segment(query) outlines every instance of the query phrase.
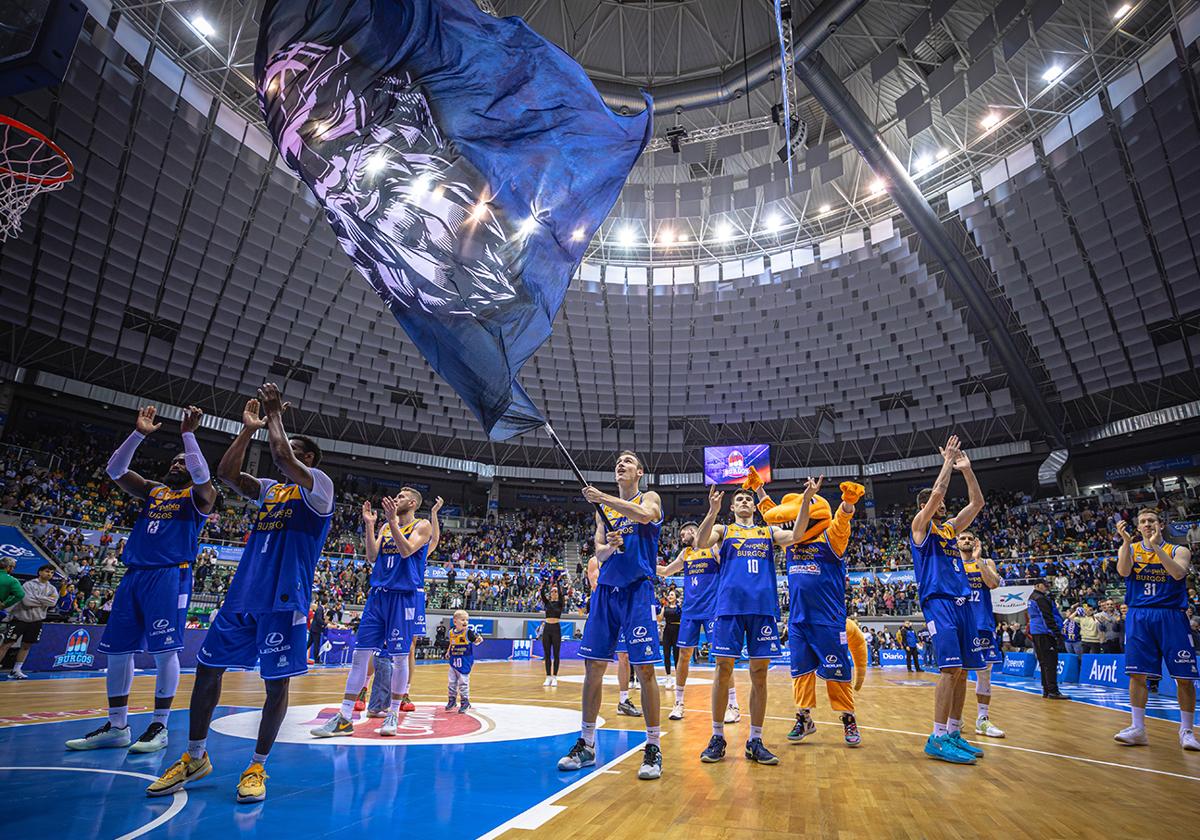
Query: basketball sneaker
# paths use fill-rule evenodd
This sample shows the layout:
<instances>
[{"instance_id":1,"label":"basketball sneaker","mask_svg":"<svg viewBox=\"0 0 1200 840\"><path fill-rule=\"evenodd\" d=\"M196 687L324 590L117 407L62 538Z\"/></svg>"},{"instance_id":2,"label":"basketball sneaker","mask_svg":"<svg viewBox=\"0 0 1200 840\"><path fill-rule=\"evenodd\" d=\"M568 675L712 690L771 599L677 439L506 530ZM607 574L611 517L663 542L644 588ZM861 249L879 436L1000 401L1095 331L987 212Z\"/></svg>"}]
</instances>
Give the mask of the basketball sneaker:
<instances>
[{"instance_id":1,"label":"basketball sneaker","mask_svg":"<svg viewBox=\"0 0 1200 840\"><path fill-rule=\"evenodd\" d=\"M815 733L816 729L815 723L807 712L797 712L794 726L787 736L788 741L792 743L799 743L808 736Z\"/></svg>"},{"instance_id":2,"label":"basketball sneaker","mask_svg":"<svg viewBox=\"0 0 1200 840\"><path fill-rule=\"evenodd\" d=\"M457 698L453 696L448 699L448 700L444 708L445 711L452 711L456 707L457 703Z\"/></svg>"},{"instance_id":3,"label":"basketball sneaker","mask_svg":"<svg viewBox=\"0 0 1200 840\"><path fill-rule=\"evenodd\" d=\"M618 714L629 716L638 717L642 717L642 712L633 703L629 698L619 702L617 706L617 710Z\"/></svg>"},{"instance_id":4,"label":"basketball sneaker","mask_svg":"<svg viewBox=\"0 0 1200 840\"><path fill-rule=\"evenodd\" d=\"M342 715L340 711L324 723L322 726L311 729L309 733L315 737L324 738L354 735L353 723Z\"/></svg>"},{"instance_id":5,"label":"basketball sneaker","mask_svg":"<svg viewBox=\"0 0 1200 840\"><path fill-rule=\"evenodd\" d=\"M458 714L464 714L472 707L470 702L465 697L461 702L458 709Z\"/></svg>"},{"instance_id":6,"label":"basketball sneaker","mask_svg":"<svg viewBox=\"0 0 1200 840\"><path fill-rule=\"evenodd\" d=\"M754 738L747 741L745 747L745 756L747 759L763 765L777 765L779 762L779 758L768 750L763 743L762 738Z\"/></svg>"},{"instance_id":7,"label":"basketball sneaker","mask_svg":"<svg viewBox=\"0 0 1200 840\"><path fill-rule=\"evenodd\" d=\"M846 744L851 747L858 747L861 743L861 737L856 722L855 716L851 713L843 713L841 717L844 729L844 739Z\"/></svg>"},{"instance_id":8,"label":"basketball sneaker","mask_svg":"<svg viewBox=\"0 0 1200 840\"><path fill-rule=\"evenodd\" d=\"M552 676L554 677L551 677L550 687L557 687L558 685L558 680L556 676Z\"/></svg>"},{"instance_id":9,"label":"basketball sneaker","mask_svg":"<svg viewBox=\"0 0 1200 840\"><path fill-rule=\"evenodd\" d=\"M948 735L949 740L961 751L971 755L976 758L982 758L984 755L984 751L966 741L962 736L960 730Z\"/></svg>"},{"instance_id":10,"label":"basketball sneaker","mask_svg":"<svg viewBox=\"0 0 1200 840\"><path fill-rule=\"evenodd\" d=\"M987 716L982 716L977 719L976 726L976 734L994 738L1005 738L1004 731L993 725Z\"/></svg>"},{"instance_id":11,"label":"basketball sneaker","mask_svg":"<svg viewBox=\"0 0 1200 840\"><path fill-rule=\"evenodd\" d=\"M725 712L724 723L729 724L740 722L740 707L736 704L729 704Z\"/></svg>"},{"instance_id":12,"label":"basketball sneaker","mask_svg":"<svg viewBox=\"0 0 1200 840\"><path fill-rule=\"evenodd\" d=\"M9 677L14 680L28 680L30 676L18 667L14 667L10 672Z\"/></svg>"},{"instance_id":13,"label":"basketball sneaker","mask_svg":"<svg viewBox=\"0 0 1200 840\"><path fill-rule=\"evenodd\" d=\"M644 748L643 755L643 761L638 772L638 778L641 780L655 780L661 778L662 768L662 754L660 748L656 745L647 743Z\"/></svg>"},{"instance_id":14,"label":"basketball sneaker","mask_svg":"<svg viewBox=\"0 0 1200 840\"><path fill-rule=\"evenodd\" d=\"M550 687L552 684L552 678L548 675L543 682L543 687Z\"/></svg>"},{"instance_id":15,"label":"basketball sneaker","mask_svg":"<svg viewBox=\"0 0 1200 840\"><path fill-rule=\"evenodd\" d=\"M406 693L401 697L400 711L410 712L415 710L415 706L412 702L407 693Z\"/></svg>"},{"instance_id":16,"label":"basketball sneaker","mask_svg":"<svg viewBox=\"0 0 1200 840\"><path fill-rule=\"evenodd\" d=\"M936 736L931 734L927 740L924 750L925 754L943 761L960 764L975 764L977 760L973 754L963 752L950 740L948 735L940 735Z\"/></svg>"},{"instance_id":17,"label":"basketball sneaker","mask_svg":"<svg viewBox=\"0 0 1200 840\"><path fill-rule=\"evenodd\" d=\"M1115 741L1124 745L1134 746L1137 745L1148 745L1149 741L1146 733L1145 728L1130 726L1117 733L1114 737Z\"/></svg>"},{"instance_id":18,"label":"basketball sneaker","mask_svg":"<svg viewBox=\"0 0 1200 840\"><path fill-rule=\"evenodd\" d=\"M266 791L265 782L268 777L262 764L254 761L242 774L238 783L236 802L241 803L251 803L264 801L266 797Z\"/></svg>"},{"instance_id":19,"label":"basketball sneaker","mask_svg":"<svg viewBox=\"0 0 1200 840\"><path fill-rule=\"evenodd\" d=\"M383 723L377 731L380 736L391 737L397 735L398 723L398 718L396 714L389 711Z\"/></svg>"},{"instance_id":20,"label":"basketball sneaker","mask_svg":"<svg viewBox=\"0 0 1200 840\"><path fill-rule=\"evenodd\" d=\"M566 756L559 759L557 766L560 771L575 771L586 767L595 765L595 747L589 746L580 736Z\"/></svg>"},{"instance_id":21,"label":"basketball sneaker","mask_svg":"<svg viewBox=\"0 0 1200 840\"><path fill-rule=\"evenodd\" d=\"M1179 732L1179 739L1181 747L1185 750L1192 751L1200 751L1200 741L1197 741L1193 729L1186 729Z\"/></svg>"},{"instance_id":22,"label":"basketball sneaker","mask_svg":"<svg viewBox=\"0 0 1200 840\"><path fill-rule=\"evenodd\" d=\"M65 743L67 748L73 750L90 750L104 748L128 748L131 742L131 731L129 725L119 728L113 727L110 721L106 721L103 726L88 733L84 737L69 740Z\"/></svg>"},{"instance_id":23,"label":"basketball sneaker","mask_svg":"<svg viewBox=\"0 0 1200 840\"><path fill-rule=\"evenodd\" d=\"M166 748L168 744L168 735L167 728L160 722L154 721L138 739L132 743L129 749L130 753L153 753Z\"/></svg>"},{"instance_id":24,"label":"basketball sneaker","mask_svg":"<svg viewBox=\"0 0 1200 840\"><path fill-rule=\"evenodd\" d=\"M715 763L723 760L726 753L726 741L723 736L714 734L710 739L709 743L705 750L700 754L701 761L705 763Z\"/></svg>"},{"instance_id":25,"label":"basketball sneaker","mask_svg":"<svg viewBox=\"0 0 1200 840\"><path fill-rule=\"evenodd\" d=\"M198 759L191 758L188 753L184 752L180 759L168 767L161 777L146 788L147 795L152 797L165 796L171 795L184 788L187 783L195 781L208 775L213 769L207 751Z\"/></svg>"},{"instance_id":26,"label":"basketball sneaker","mask_svg":"<svg viewBox=\"0 0 1200 840\"><path fill-rule=\"evenodd\" d=\"M353 709L356 712L361 712L365 710L366 706L367 690L365 686L364 686L354 704Z\"/></svg>"},{"instance_id":27,"label":"basketball sneaker","mask_svg":"<svg viewBox=\"0 0 1200 840\"><path fill-rule=\"evenodd\" d=\"M684 716L684 704L676 702L674 705L668 717L671 720L682 720Z\"/></svg>"},{"instance_id":28,"label":"basketball sneaker","mask_svg":"<svg viewBox=\"0 0 1200 840\"><path fill-rule=\"evenodd\" d=\"M675 680L674 676L668 676L666 680L665 687L668 690L673 690L675 687Z\"/></svg>"},{"instance_id":29,"label":"basketball sneaker","mask_svg":"<svg viewBox=\"0 0 1200 840\"><path fill-rule=\"evenodd\" d=\"M380 718L387 718L388 710L381 709L379 710L369 710L367 713L367 718L377 719Z\"/></svg>"}]
</instances>

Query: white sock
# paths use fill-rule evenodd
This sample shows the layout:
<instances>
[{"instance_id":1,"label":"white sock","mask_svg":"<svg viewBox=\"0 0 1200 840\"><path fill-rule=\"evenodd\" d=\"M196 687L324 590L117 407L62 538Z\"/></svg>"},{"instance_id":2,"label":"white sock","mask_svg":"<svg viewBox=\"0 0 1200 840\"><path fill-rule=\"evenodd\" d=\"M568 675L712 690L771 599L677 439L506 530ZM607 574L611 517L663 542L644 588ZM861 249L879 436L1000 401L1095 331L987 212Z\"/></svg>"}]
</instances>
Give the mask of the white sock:
<instances>
[{"instance_id":1,"label":"white sock","mask_svg":"<svg viewBox=\"0 0 1200 840\"><path fill-rule=\"evenodd\" d=\"M367 684L370 662L376 651L364 648L355 650L352 656L350 671L348 675L343 699L340 710L341 716L347 719L351 719L354 705L358 695ZM355 694L354 699L346 700L344 695Z\"/></svg>"},{"instance_id":2,"label":"white sock","mask_svg":"<svg viewBox=\"0 0 1200 840\"><path fill-rule=\"evenodd\" d=\"M677 686L674 691L675 695L675 703L681 705L683 704L684 696L684 688Z\"/></svg>"},{"instance_id":3,"label":"white sock","mask_svg":"<svg viewBox=\"0 0 1200 840\"><path fill-rule=\"evenodd\" d=\"M948 734L953 734L961 731L961 720L959 719L947 718L947 730Z\"/></svg>"},{"instance_id":4,"label":"white sock","mask_svg":"<svg viewBox=\"0 0 1200 840\"><path fill-rule=\"evenodd\" d=\"M989 704L979 703L978 706L978 718L987 718L989 713Z\"/></svg>"},{"instance_id":5,"label":"white sock","mask_svg":"<svg viewBox=\"0 0 1200 840\"><path fill-rule=\"evenodd\" d=\"M1181 710L1180 715L1180 730L1181 732L1194 729L1195 710L1185 711Z\"/></svg>"},{"instance_id":6,"label":"white sock","mask_svg":"<svg viewBox=\"0 0 1200 840\"><path fill-rule=\"evenodd\" d=\"M731 686L728 691L728 704L731 706L737 706L737 698L736 687Z\"/></svg>"},{"instance_id":7,"label":"white sock","mask_svg":"<svg viewBox=\"0 0 1200 840\"><path fill-rule=\"evenodd\" d=\"M113 728L125 728L127 725L128 706L110 707L108 711L108 720Z\"/></svg>"},{"instance_id":8,"label":"white sock","mask_svg":"<svg viewBox=\"0 0 1200 840\"><path fill-rule=\"evenodd\" d=\"M350 719L353 714L353 710L356 700L351 700L343 699L340 708L340 713L343 718Z\"/></svg>"},{"instance_id":9,"label":"white sock","mask_svg":"<svg viewBox=\"0 0 1200 840\"><path fill-rule=\"evenodd\" d=\"M153 712L152 721L166 726L168 722L171 710L168 706L167 708L155 708Z\"/></svg>"},{"instance_id":10,"label":"white sock","mask_svg":"<svg viewBox=\"0 0 1200 840\"><path fill-rule=\"evenodd\" d=\"M935 721L933 725L933 735L939 737L947 734L947 724L943 723L939 723Z\"/></svg>"},{"instance_id":11,"label":"white sock","mask_svg":"<svg viewBox=\"0 0 1200 840\"><path fill-rule=\"evenodd\" d=\"M252 757L252 763L265 764L269 754L263 754L255 752Z\"/></svg>"},{"instance_id":12,"label":"white sock","mask_svg":"<svg viewBox=\"0 0 1200 840\"><path fill-rule=\"evenodd\" d=\"M194 760L202 758L206 749L206 738L197 740L189 740L187 750L189 757Z\"/></svg>"},{"instance_id":13,"label":"white sock","mask_svg":"<svg viewBox=\"0 0 1200 840\"><path fill-rule=\"evenodd\" d=\"M653 727L647 727L646 731L647 743L659 746L661 737L661 727L657 726Z\"/></svg>"},{"instance_id":14,"label":"white sock","mask_svg":"<svg viewBox=\"0 0 1200 840\"><path fill-rule=\"evenodd\" d=\"M1145 708L1131 707L1132 726L1137 729L1144 729L1145 725Z\"/></svg>"},{"instance_id":15,"label":"white sock","mask_svg":"<svg viewBox=\"0 0 1200 840\"><path fill-rule=\"evenodd\" d=\"M722 722L712 721L712 732L714 736L724 737L724 724L722 720Z\"/></svg>"},{"instance_id":16,"label":"white sock","mask_svg":"<svg viewBox=\"0 0 1200 840\"><path fill-rule=\"evenodd\" d=\"M752 740L756 738L761 739L762 735L762 726L757 726L751 725L749 728L749 739Z\"/></svg>"},{"instance_id":17,"label":"white sock","mask_svg":"<svg viewBox=\"0 0 1200 840\"><path fill-rule=\"evenodd\" d=\"M627 690L623 690L619 692L619 702L622 703L628 701L630 692Z\"/></svg>"},{"instance_id":18,"label":"white sock","mask_svg":"<svg viewBox=\"0 0 1200 840\"><path fill-rule=\"evenodd\" d=\"M596 721L585 721L581 722L581 736L587 746L594 747L595 743L596 725Z\"/></svg>"}]
</instances>

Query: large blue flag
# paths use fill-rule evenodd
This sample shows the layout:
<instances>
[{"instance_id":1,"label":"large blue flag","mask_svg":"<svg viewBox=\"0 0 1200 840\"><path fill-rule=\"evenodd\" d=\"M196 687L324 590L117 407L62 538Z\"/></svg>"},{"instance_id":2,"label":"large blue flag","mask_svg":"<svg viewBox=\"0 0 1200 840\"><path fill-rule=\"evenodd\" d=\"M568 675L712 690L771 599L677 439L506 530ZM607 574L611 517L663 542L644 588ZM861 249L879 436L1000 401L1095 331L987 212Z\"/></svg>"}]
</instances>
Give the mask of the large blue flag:
<instances>
[{"instance_id":1,"label":"large blue flag","mask_svg":"<svg viewBox=\"0 0 1200 840\"><path fill-rule=\"evenodd\" d=\"M612 206L651 133L650 107L638 116L618 116L607 107L581 68L563 51L544 40L518 18L492 19L468 0L268 0L261 22L255 72L266 123L284 160L313 190L348 255L377 291L433 368L452 385L494 439L504 439L544 424L544 419L516 379L522 366L548 336L571 277L589 241Z\"/></svg>"}]
</instances>

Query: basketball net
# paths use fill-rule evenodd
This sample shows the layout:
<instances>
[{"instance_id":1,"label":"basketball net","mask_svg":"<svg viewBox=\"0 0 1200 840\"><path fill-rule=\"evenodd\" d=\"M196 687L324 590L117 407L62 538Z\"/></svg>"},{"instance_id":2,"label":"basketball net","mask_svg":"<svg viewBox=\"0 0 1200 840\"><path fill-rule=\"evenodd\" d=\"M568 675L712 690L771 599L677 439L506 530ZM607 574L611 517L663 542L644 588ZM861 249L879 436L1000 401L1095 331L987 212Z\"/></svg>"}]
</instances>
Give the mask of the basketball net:
<instances>
[{"instance_id":1,"label":"basketball net","mask_svg":"<svg viewBox=\"0 0 1200 840\"><path fill-rule=\"evenodd\" d=\"M0 242L20 233L21 219L33 199L39 194L60 189L73 178L74 170L70 159L60 147L40 132L14 119L0 114Z\"/></svg>"}]
</instances>

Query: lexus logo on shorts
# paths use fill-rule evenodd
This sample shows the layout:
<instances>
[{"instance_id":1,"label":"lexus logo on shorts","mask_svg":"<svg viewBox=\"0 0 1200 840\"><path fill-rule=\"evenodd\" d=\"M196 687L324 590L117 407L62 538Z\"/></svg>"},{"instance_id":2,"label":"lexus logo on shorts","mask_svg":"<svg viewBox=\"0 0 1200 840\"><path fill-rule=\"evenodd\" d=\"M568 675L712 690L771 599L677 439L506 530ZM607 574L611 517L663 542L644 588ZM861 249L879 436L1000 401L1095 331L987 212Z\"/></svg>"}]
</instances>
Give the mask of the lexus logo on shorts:
<instances>
[{"instance_id":1,"label":"lexus logo on shorts","mask_svg":"<svg viewBox=\"0 0 1200 840\"><path fill-rule=\"evenodd\" d=\"M277 646L283 642L284 638L283 634L278 632L273 632L266 635L264 640L265 644L272 647Z\"/></svg>"},{"instance_id":2,"label":"lexus logo on shorts","mask_svg":"<svg viewBox=\"0 0 1200 840\"><path fill-rule=\"evenodd\" d=\"M166 619L157 619L153 624L153 629L161 631L168 629L170 626L170 621Z\"/></svg>"},{"instance_id":3,"label":"lexus logo on shorts","mask_svg":"<svg viewBox=\"0 0 1200 840\"><path fill-rule=\"evenodd\" d=\"M977 637L973 639L973 643L975 647L980 648L984 646L984 641L980 638Z\"/></svg>"},{"instance_id":4,"label":"lexus logo on shorts","mask_svg":"<svg viewBox=\"0 0 1200 840\"><path fill-rule=\"evenodd\" d=\"M773 639L774 635L774 629L768 625L761 628L760 635L760 639L765 640L769 640Z\"/></svg>"},{"instance_id":5,"label":"lexus logo on shorts","mask_svg":"<svg viewBox=\"0 0 1200 840\"><path fill-rule=\"evenodd\" d=\"M1181 650L1179 653L1179 658L1182 660L1187 660L1192 657L1192 653L1187 650Z\"/></svg>"},{"instance_id":6,"label":"lexus logo on shorts","mask_svg":"<svg viewBox=\"0 0 1200 840\"><path fill-rule=\"evenodd\" d=\"M838 656L831 654L825 657L825 661L827 665L838 665Z\"/></svg>"},{"instance_id":7,"label":"lexus logo on shorts","mask_svg":"<svg viewBox=\"0 0 1200 840\"><path fill-rule=\"evenodd\" d=\"M400 632L398 628L393 628L391 631L391 638L397 638L400 636Z\"/></svg>"},{"instance_id":8,"label":"lexus logo on shorts","mask_svg":"<svg viewBox=\"0 0 1200 840\"><path fill-rule=\"evenodd\" d=\"M634 638L642 638L646 636L648 632L646 626L639 626L634 629Z\"/></svg>"}]
</instances>

